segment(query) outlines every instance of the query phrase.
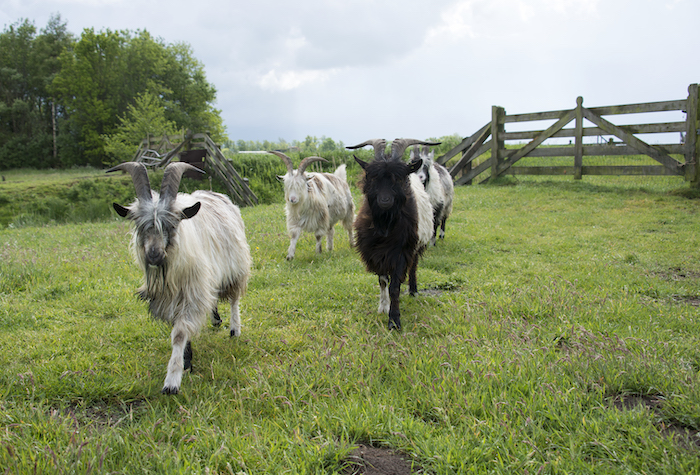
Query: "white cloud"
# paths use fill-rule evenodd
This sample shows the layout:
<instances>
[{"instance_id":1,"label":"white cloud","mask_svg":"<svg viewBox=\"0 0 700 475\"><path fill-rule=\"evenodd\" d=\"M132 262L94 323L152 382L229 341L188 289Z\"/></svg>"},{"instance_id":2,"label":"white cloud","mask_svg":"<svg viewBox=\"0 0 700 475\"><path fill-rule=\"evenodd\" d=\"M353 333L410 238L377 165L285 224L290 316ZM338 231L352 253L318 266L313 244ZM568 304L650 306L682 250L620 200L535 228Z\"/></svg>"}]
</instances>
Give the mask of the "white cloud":
<instances>
[{"instance_id":1,"label":"white cloud","mask_svg":"<svg viewBox=\"0 0 700 475\"><path fill-rule=\"evenodd\" d=\"M579 22L584 21L597 13L599 0L541 0L537 1L519 0L460 0L445 8L440 15L440 22L428 29L425 38L425 45L434 46L446 43L452 43L483 38L516 38L532 33L533 28L537 28L539 33L557 29L563 22L570 22L574 17Z\"/></svg>"},{"instance_id":2,"label":"white cloud","mask_svg":"<svg viewBox=\"0 0 700 475\"><path fill-rule=\"evenodd\" d=\"M306 70L296 71L292 70L280 71L273 69L261 76L260 76L256 82L261 89L272 92L287 91L299 88L308 84L314 83L325 82L338 71L336 69L326 70Z\"/></svg>"},{"instance_id":3,"label":"white cloud","mask_svg":"<svg viewBox=\"0 0 700 475\"><path fill-rule=\"evenodd\" d=\"M11 24L23 17L35 21L38 28L44 27L51 13L59 13L71 32L79 36L83 28L145 30L169 43L189 42L218 93L217 105L232 137L256 140L326 135L349 144L375 136L424 138L454 133L471 134L490 119L491 105L501 105L512 113L572 107L580 94L589 105L621 104L684 97L688 85L700 79L700 62L687 62L687 50L674 45L700 44L700 30L694 27L700 12L699 0L430 0L318 0L235 2L224 0L200 0L195 9L185 0L0 0L0 24ZM659 62L685 65L672 75L664 67L652 67Z\"/></svg>"}]
</instances>

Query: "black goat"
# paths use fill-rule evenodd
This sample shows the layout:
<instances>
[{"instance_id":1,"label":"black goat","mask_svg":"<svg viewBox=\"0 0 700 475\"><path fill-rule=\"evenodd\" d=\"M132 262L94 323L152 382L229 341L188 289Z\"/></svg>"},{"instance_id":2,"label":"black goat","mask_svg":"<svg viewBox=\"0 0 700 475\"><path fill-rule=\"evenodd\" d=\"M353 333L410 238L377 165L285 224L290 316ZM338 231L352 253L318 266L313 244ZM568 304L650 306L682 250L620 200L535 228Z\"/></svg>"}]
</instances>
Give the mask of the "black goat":
<instances>
[{"instance_id":1,"label":"black goat","mask_svg":"<svg viewBox=\"0 0 700 475\"><path fill-rule=\"evenodd\" d=\"M386 140L376 138L348 148L355 149L370 145L374 146L375 158L369 163L354 157L365 173L360 185L365 198L354 223L356 235L356 247L368 271L378 275L380 288L379 313L389 313L388 329L401 329L399 302L400 287L409 272L409 293L414 296L417 292L416 271L419 258L432 238L433 224L433 214L431 204L422 184L414 172L422 166L422 159L407 163L402 160L402 156L407 147L415 144L436 145L432 143L411 139L397 139L392 142L391 156L387 157L385 152Z\"/></svg>"}]
</instances>

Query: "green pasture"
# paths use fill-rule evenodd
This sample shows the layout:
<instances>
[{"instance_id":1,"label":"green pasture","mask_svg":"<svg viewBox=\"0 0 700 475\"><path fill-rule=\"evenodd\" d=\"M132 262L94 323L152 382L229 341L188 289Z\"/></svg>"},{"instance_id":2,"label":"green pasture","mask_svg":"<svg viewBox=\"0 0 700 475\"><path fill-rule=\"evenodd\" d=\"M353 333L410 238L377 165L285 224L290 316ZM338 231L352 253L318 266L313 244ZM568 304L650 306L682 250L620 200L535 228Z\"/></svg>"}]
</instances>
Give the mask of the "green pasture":
<instances>
[{"instance_id":1,"label":"green pasture","mask_svg":"<svg viewBox=\"0 0 700 475\"><path fill-rule=\"evenodd\" d=\"M388 332L386 315L378 315L378 279L367 273L338 226L335 251L315 256L313 235L300 239L294 262L285 261L287 242L283 204L273 197L268 204L242 209L254 263L248 291L242 301L243 336L231 340L226 329L207 327L193 340L194 372L185 374L179 396L160 395L170 353L169 328L148 318L146 305L133 296L142 279L128 252L129 224L109 214L97 220L39 219L20 221L9 213L0 230L0 473L293 474L353 473L353 450L360 444L391 448L412 462L414 473L593 474L700 474L700 321L700 219L698 200L688 198L687 184L679 177L587 177L583 178L506 178L494 184L458 188L446 239L427 251L418 269L419 296L401 295L403 331ZM101 187L97 200L128 200L128 178L96 176L86 180ZM13 186L11 174L0 188L0 197L37 185L32 179ZM20 206L8 197L6 206Z\"/></svg>"}]
</instances>

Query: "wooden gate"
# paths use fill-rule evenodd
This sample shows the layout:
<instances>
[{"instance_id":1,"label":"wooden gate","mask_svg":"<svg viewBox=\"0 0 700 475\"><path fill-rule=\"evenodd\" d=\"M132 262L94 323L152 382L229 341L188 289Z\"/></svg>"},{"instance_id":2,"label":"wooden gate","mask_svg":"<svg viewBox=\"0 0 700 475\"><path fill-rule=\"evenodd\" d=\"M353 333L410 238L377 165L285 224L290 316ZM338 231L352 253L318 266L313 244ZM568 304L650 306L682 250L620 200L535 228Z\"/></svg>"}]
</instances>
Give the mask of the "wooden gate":
<instances>
[{"instance_id":1,"label":"wooden gate","mask_svg":"<svg viewBox=\"0 0 700 475\"><path fill-rule=\"evenodd\" d=\"M492 120L470 137L466 138L456 147L436 160L443 165L461 153L459 159L448 169L458 185L470 184L480 175L488 175L482 182L506 174L571 175L576 179L581 179L583 175L679 175L696 184L700 183L699 168L695 165L698 154L698 84L690 84L687 99L669 101L589 108L583 107L583 97L577 98L576 108L568 110L507 115L502 107L492 106ZM681 111L686 113L686 121L628 125L615 125L603 116L670 111ZM654 160L655 165L616 165L593 166L585 164L584 157L647 155ZM572 165L515 167L516 162L525 157L572 157ZM508 123L518 123L543 120L557 120L545 130L519 132L507 132L504 125ZM637 134L656 134L678 133L679 143L652 145L638 138ZM611 135L622 141L612 144L585 144L583 137ZM566 146L554 146L540 147L546 139L572 137L573 144ZM505 140L516 140L521 142L519 148L505 148ZM490 156L478 163L476 159L490 150ZM584 119L594 125L590 127L584 127ZM574 128L563 128L574 121ZM526 144L521 141L530 139Z\"/></svg>"}]
</instances>

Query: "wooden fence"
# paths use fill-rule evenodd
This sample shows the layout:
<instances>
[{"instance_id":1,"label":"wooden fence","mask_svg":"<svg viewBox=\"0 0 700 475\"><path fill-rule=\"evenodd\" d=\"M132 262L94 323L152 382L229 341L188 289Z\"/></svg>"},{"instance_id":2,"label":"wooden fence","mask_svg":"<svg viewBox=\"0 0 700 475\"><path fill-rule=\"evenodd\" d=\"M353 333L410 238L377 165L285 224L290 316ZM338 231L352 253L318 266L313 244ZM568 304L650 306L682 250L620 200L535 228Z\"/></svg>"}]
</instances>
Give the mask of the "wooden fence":
<instances>
[{"instance_id":1,"label":"wooden fence","mask_svg":"<svg viewBox=\"0 0 700 475\"><path fill-rule=\"evenodd\" d=\"M583 107L583 97L578 97L575 109L512 115L507 115L502 107L493 106L491 121L446 154L436 159L439 163L444 164L461 154L449 170L457 185L470 184L482 174L486 177L482 182L505 174L570 175L579 180L584 175L679 175L697 186L700 182L700 174L696 162L700 142L698 138L698 84L690 84L687 99L657 102L590 108ZM615 125L603 116L643 113L681 111L686 113L686 121L627 125ZM624 156L646 155L653 159L653 165L586 165L587 157ZM513 166L524 157L571 157L571 164L563 166ZM537 121L557 120L545 130L507 132L504 124ZM678 133L678 143L651 145L636 136L640 134L658 134ZM621 142L599 144L593 143L584 143L584 137L605 135L617 137ZM571 137L569 146L541 146L546 139ZM506 140L519 141L518 148L505 148ZM476 159L490 150L490 156L480 162ZM584 119L591 123L591 127L584 126ZM574 121L573 128L563 128Z\"/></svg>"},{"instance_id":2,"label":"wooden fence","mask_svg":"<svg viewBox=\"0 0 700 475\"><path fill-rule=\"evenodd\" d=\"M248 180L240 176L229 160L225 158L220 149L206 133L193 134L189 132L180 136L147 137L142 142L133 160L143 163L147 166L158 168L164 167L181 152L194 148L206 151L203 162L205 169L211 174L217 177L225 186L231 199L240 206L251 206L258 203L258 198L248 186Z\"/></svg>"}]
</instances>

